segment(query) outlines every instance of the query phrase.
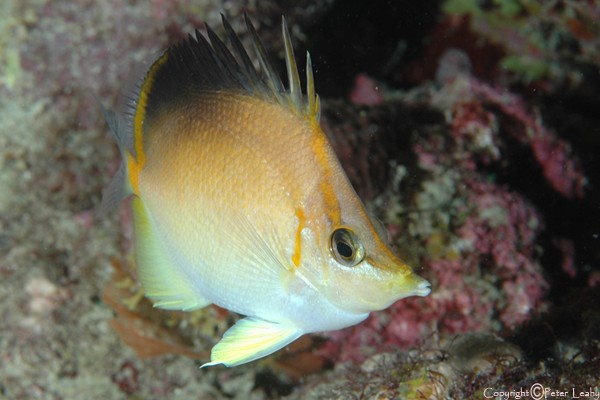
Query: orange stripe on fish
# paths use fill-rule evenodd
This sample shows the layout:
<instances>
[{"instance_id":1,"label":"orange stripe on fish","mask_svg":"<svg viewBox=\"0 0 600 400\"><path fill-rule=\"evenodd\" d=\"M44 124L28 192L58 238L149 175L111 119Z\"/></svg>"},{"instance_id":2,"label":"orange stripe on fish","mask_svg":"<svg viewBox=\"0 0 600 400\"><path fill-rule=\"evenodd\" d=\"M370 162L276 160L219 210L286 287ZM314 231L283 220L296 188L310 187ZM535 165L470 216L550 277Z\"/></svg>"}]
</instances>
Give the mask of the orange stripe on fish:
<instances>
[{"instance_id":1,"label":"orange stripe on fish","mask_svg":"<svg viewBox=\"0 0 600 400\"><path fill-rule=\"evenodd\" d=\"M133 192L136 196L139 196L139 181L141 172L143 165L137 162L131 154L127 154L127 168L129 180L130 185Z\"/></svg>"},{"instance_id":2,"label":"orange stripe on fish","mask_svg":"<svg viewBox=\"0 0 600 400\"><path fill-rule=\"evenodd\" d=\"M329 219L335 227L341 225L341 214L339 202L335 190L335 186L332 181L331 158L330 146L325 136L318 127L311 142L311 146L323 174L320 184L320 189L325 205L325 210Z\"/></svg>"},{"instance_id":3,"label":"orange stripe on fish","mask_svg":"<svg viewBox=\"0 0 600 400\"><path fill-rule=\"evenodd\" d=\"M294 252L292 256L292 261L296 268L300 266L301 256L301 247L302 237L301 235L305 225L305 217L304 212L299 207L296 211L296 216L298 219L298 226L296 232L295 239Z\"/></svg>"},{"instance_id":4,"label":"orange stripe on fish","mask_svg":"<svg viewBox=\"0 0 600 400\"><path fill-rule=\"evenodd\" d=\"M142 169L145 163L146 157L144 149L144 122L146 115L149 95L152 88L157 74L169 58L169 53L165 52L152 66L148 72L139 92L139 97L136 105L134 121L134 147L136 155L136 161L140 170Z\"/></svg>"}]
</instances>

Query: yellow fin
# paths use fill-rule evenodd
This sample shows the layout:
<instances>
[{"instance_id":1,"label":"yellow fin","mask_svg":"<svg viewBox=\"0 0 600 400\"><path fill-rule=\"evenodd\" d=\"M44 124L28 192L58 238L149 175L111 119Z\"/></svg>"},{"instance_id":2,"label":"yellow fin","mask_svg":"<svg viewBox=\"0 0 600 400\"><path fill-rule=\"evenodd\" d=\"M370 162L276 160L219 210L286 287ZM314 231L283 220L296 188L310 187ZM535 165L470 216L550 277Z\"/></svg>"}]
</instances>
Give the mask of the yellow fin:
<instances>
[{"instance_id":1,"label":"yellow fin","mask_svg":"<svg viewBox=\"0 0 600 400\"><path fill-rule=\"evenodd\" d=\"M165 252L163 244L159 238L144 204L141 199L135 197L132 201L132 206L134 213L135 237L135 248L138 276L144 289L146 296L152 299L155 307L172 310L181 310L188 311L205 307L212 303L193 290L191 283Z\"/></svg>"},{"instance_id":2,"label":"yellow fin","mask_svg":"<svg viewBox=\"0 0 600 400\"><path fill-rule=\"evenodd\" d=\"M201 366L201 368L214 365L223 364L228 367L232 367L252 361L270 354L282 348L298 338L302 335L301 331L294 327L287 325L265 321L254 317L248 317L239 321L225 333L221 341L214 346L211 352L211 361Z\"/></svg>"}]
</instances>

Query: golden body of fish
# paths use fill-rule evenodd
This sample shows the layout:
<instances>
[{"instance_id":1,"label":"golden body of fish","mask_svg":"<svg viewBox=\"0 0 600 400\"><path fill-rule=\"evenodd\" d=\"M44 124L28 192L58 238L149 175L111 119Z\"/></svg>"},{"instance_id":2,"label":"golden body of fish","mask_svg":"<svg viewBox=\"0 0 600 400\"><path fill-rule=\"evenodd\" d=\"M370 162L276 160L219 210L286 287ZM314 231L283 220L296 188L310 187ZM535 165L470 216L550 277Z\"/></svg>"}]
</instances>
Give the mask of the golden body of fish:
<instances>
[{"instance_id":1,"label":"golden body of fish","mask_svg":"<svg viewBox=\"0 0 600 400\"><path fill-rule=\"evenodd\" d=\"M126 121L105 110L105 116L118 141L125 161L105 194L105 208L133 194L136 260L139 277L146 293L159 308L191 310L215 304L246 316L235 324L212 350L210 364L239 365L272 353L306 333L344 328L364 320L371 311L383 309L402 297L429 294L429 283L417 275L386 246L351 186L319 124L319 101L314 91L311 65L308 57L306 93L302 93L289 35L283 22L289 86L285 89L268 61L263 47L250 22L247 27L252 35L262 69L255 70L246 51L226 20L222 19L232 51L208 28L208 41L201 34L167 50L151 67L137 89Z\"/></svg>"}]
</instances>

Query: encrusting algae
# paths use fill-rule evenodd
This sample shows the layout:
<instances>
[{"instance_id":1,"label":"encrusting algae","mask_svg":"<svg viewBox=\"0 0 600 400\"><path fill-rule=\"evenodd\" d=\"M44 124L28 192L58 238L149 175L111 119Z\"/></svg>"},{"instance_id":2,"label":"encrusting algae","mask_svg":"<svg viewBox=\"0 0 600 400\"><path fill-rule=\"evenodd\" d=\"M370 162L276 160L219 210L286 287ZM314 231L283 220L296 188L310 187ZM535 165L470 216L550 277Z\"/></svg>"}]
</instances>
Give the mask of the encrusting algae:
<instances>
[{"instance_id":1,"label":"encrusting algae","mask_svg":"<svg viewBox=\"0 0 600 400\"><path fill-rule=\"evenodd\" d=\"M310 55L306 64L306 90L303 94L286 22L282 23L289 86L282 85L252 24L246 19L260 66L258 71L225 17L223 23L230 48L207 26L207 39L200 33L168 49L153 63L133 95L123 116L105 110L105 116L124 158L120 169L105 193L103 208L115 207L125 197L132 197L137 271L146 295L161 309L191 311L213 304L246 316L229 329L212 350L210 361L202 366L218 365L235 366L269 355L307 333L340 329L362 322L372 311L384 309L399 299L409 296L427 296L431 286L388 248L378 224L371 221L319 125L320 107L314 86Z\"/></svg>"}]
</instances>

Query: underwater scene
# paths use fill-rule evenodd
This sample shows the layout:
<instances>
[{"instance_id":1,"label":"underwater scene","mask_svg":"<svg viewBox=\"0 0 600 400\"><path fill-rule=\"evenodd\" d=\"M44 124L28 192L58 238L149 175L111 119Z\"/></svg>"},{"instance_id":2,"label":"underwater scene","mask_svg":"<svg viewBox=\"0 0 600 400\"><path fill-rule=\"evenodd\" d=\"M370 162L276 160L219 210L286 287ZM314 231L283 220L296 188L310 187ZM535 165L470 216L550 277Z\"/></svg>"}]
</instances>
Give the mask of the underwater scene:
<instances>
[{"instance_id":1,"label":"underwater scene","mask_svg":"<svg viewBox=\"0 0 600 400\"><path fill-rule=\"evenodd\" d=\"M600 399L600 3L592 0L435 0L416 2L405 0L145 0L2 0L0 8L0 399L246 399Z\"/></svg>"}]
</instances>

